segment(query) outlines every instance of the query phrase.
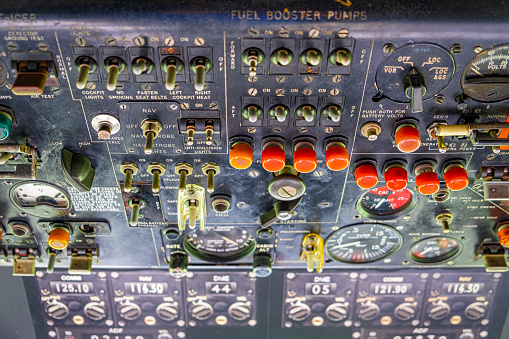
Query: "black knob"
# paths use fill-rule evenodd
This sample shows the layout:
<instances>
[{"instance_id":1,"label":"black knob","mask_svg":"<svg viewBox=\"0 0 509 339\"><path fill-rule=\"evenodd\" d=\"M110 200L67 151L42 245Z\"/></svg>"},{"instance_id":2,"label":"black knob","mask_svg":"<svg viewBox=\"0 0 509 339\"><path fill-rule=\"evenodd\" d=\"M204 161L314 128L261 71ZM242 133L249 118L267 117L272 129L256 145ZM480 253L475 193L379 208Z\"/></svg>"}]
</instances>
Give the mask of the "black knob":
<instances>
[{"instance_id":1,"label":"black knob","mask_svg":"<svg viewBox=\"0 0 509 339\"><path fill-rule=\"evenodd\" d=\"M137 304L128 302L129 303L121 304L118 309L119 315L123 318L127 320L134 320L138 318L142 313L140 308Z\"/></svg>"},{"instance_id":2,"label":"black knob","mask_svg":"<svg viewBox=\"0 0 509 339\"><path fill-rule=\"evenodd\" d=\"M337 303L334 303L328 306L326 310L325 309L325 314L328 319L332 321L337 322L344 320L347 317L348 313L348 306L344 303L339 303L341 302Z\"/></svg>"},{"instance_id":3,"label":"black knob","mask_svg":"<svg viewBox=\"0 0 509 339\"><path fill-rule=\"evenodd\" d=\"M203 302L200 301L200 302L193 304L192 308L190 309L190 313L193 318L200 320L205 320L209 318L213 315L213 309L211 305L207 303Z\"/></svg>"},{"instance_id":4,"label":"black knob","mask_svg":"<svg viewBox=\"0 0 509 339\"><path fill-rule=\"evenodd\" d=\"M93 320L98 321L104 319L106 316L106 310L103 305L97 302L91 302L86 304L83 310L85 315L90 319Z\"/></svg>"},{"instance_id":5,"label":"black knob","mask_svg":"<svg viewBox=\"0 0 509 339\"><path fill-rule=\"evenodd\" d=\"M178 308L171 303L161 303L156 309L156 314L162 319L166 321L172 321L178 318L179 313L178 312Z\"/></svg>"},{"instance_id":6,"label":"black knob","mask_svg":"<svg viewBox=\"0 0 509 339\"><path fill-rule=\"evenodd\" d=\"M444 302L440 301L436 303L434 303L429 307L428 311L428 315L431 319L436 320L440 320L444 318L450 313L451 309L450 305Z\"/></svg>"},{"instance_id":7,"label":"black knob","mask_svg":"<svg viewBox=\"0 0 509 339\"><path fill-rule=\"evenodd\" d=\"M311 312L310 308L308 305L301 302L296 302L298 303L293 304L288 308L287 313L288 317L292 320L297 321L299 322L304 320L308 317L310 316Z\"/></svg>"},{"instance_id":8,"label":"black knob","mask_svg":"<svg viewBox=\"0 0 509 339\"><path fill-rule=\"evenodd\" d=\"M180 278L186 275L187 271L188 261L189 259L187 254L185 253L177 252L173 252L170 256L169 269L170 275L176 278Z\"/></svg>"},{"instance_id":9,"label":"black knob","mask_svg":"<svg viewBox=\"0 0 509 339\"><path fill-rule=\"evenodd\" d=\"M236 302L230 306L228 310L228 314L234 319L238 321L242 321L248 319L251 315L251 309L249 305L247 303L243 302Z\"/></svg>"},{"instance_id":10,"label":"black knob","mask_svg":"<svg viewBox=\"0 0 509 339\"><path fill-rule=\"evenodd\" d=\"M464 312L466 317L471 320L477 320L485 316L487 311L486 305L482 302L475 302L469 305L468 305Z\"/></svg>"},{"instance_id":11,"label":"black knob","mask_svg":"<svg viewBox=\"0 0 509 339\"><path fill-rule=\"evenodd\" d=\"M272 261L271 256L265 253L258 253L253 256L253 272L256 276L261 278L269 276L271 274L272 270L271 265L272 267Z\"/></svg>"},{"instance_id":12,"label":"black knob","mask_svg":"<svg viewBox=\"0 0 509 339\"><path fill-rule=\"evenodd\" d=\"M367 321L372 320L378 316L380 312L380 309L378 305L374 303L370 302L365 302L367 303L362 304L357 311L357 315L362 319Z\"/></svg>"},{"instance_id":13,"label":"black knob","mask_svg":"<svg viewBox=\"0 0 509 339\"><path fill-rule=\"evenodd\" d=\"M46 305L46 311L48 315L49 316L54 319L60 320L66 318L69 314L69 310L67 306L64 303L60 302L52 302L52 303Z\"/></svg>"},{"instance_id":14,"label":"black knob","mask_svg":"<svg viewBox=\"0 0 509 339\"><path fill-rule=\"evenodd\" d=\"M289 201L297 199L301 197L304 193L306 188L305 183L297 174L296 170L291 166L285 166L269 184L268 189L270 195L276 199L284 201Z\"/></svg>"},{"instance_id":15,"label":"black knob","mask_svg":"<svg viewBox=\"0 0 509 339\"><path fill-rule=\"evenodd\" d=\"M396 318L402 321L406 321L411 319L415 317L416 313L416 309L414 305L411 303L403 303L399 305L398 305L394 311L394 314Z\"/></svg>"}]
</instances>

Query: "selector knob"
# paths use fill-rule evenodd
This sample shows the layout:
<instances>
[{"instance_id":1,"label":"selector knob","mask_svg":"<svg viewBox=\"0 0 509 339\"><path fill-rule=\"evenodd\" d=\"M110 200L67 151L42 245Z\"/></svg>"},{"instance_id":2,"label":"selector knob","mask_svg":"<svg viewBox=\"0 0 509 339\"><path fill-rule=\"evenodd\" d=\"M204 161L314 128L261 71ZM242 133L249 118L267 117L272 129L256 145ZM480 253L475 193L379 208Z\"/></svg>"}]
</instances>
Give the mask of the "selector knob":
<instances>
[{"instance_id":1,"label":"selector knob","mask_svg":"<svg viewBox=\"0 0 509 339\"><path fill-rule=\"evenodd\" d=\"M348 306L344 303L336 303L329 305L325 311L325 314L328 319L332 321L337 322L344 320L347 317L348 313Z\"/></svg>"},{"instance_id":2,"label":"selector knob","mask_svg":"<svg viewBox=\"0 0 509 339\"><path fill-rule=\"evenodd\" d=\"M310 316L311 312L311 311L310 307L306 304L299 302L297 302L289 307L287 311L287 315L291 320L299 322L304 320Z\"/></svg>"},{"instance_id":3,"label":"selector knob","mask_svg":"<svg viewBox=\"0 0 509 339\"><path fill-rule=\"evenodd\" d=\"M97 302L91 302L86 304L83 310L85 315L90 319L96 321L97 321L101 320L105 318L107 314L106 310L104 306Z\"/></svg>"},{"instance_id":4,"label":"selector knob","mask_svg":"<svg viewBox=\"0 0 509 339\"><path fill-rule=\"evenodd\" d=\"M195 304L194 303L190 311L190 313L193 318L200 320L206 320L212 316L213 314L213 309L211 305L205 302L199 302Z\"/></svg>"},{"instance_id":5,"label":"selector knob","mask_svg":"<svg viewBox=\"0 0 509 339\"><path fill-rule=\"evenodd\" d=\"M471 320L477 320L483 318L486 314L487 310L486 305L482 302L475 302L469 305L468 305L464 312L466 317Z\"/></svg>"},{"instance_id":6,"label":"selector knob","mask_svg":"<svg viewBox=\"0 0 509 339\"><path fill-rule=\"evenodd\" d=\"M395 308L394 313L395 317L400 320L402 321L406 321L411 319L415 317L416 313L416 309L414 305L411 303L402 303Z\"/></svg>"},{"instance_id":7,"label":"selector knob","mask_svg":"<svg viewBox=\"0 0 509 339\"><path fill-rule=\"evenodd\" d=\"M440 302L432 304L428 310L428 315L431 319L436 320L440 320L446 317L450 313L451 309L450 305L444 302Z\"/></svg>"},{"instance_id":8,"label":"selector knob","mask_svg":"<svg viewBox=\"0 0 509 339\"><path fill-rule=\"evenodd\" d=\"M60 302L52 302L46 306L46 311L49 317L59 320L64 319L69 315L69 310L67 306L64 303Z\"/></svg>"},{"instance_id":9,"label":"selector knob","mask_svg":"<svg viewBox=\"0 0 509 339\"><path fill-rule=\"evenodd\" d=\"M247 303L243 302L236 302L230 306L228 310L228 314L234 319L238 321L242 321L248 319L251 315L251 309L249 305Z\"/></svg>"},{"instance_id":10,"label":"selector knob","mask_svg":"<svg viewBox=\"0 0 509 339\"><path fill-rule=\"evenodd\" d=\"M119 315L123 318L127 320L134 320L138 318L142 313L140 308L137 304L133 303L124 303L126 304L121 304L118 309Z\"/></svg>"},{"instance_id":11,"label":"selector knob","mask_svg":"<svg viewBox=\"0 0 509 339\"><path fill-rule=\"evenodd\" d=\"M156 314L163 320L168 321L172 321L178 318L179 314L177 307L176 307L171 303L161 303L156 309Z\"/></svg>"},{"instance_id":12,"label":"selector knob","mask_svg":"<svg viewBox=\"0 0 509 339\"><path fill-rule=\"evenodd\" d=\"M367 321L375 319L380 313L380 309L378 305L374 303L370 302L368 302L363 304L358 308L357 313L358 317L362 319L363 320Z\"/></svg>"}]
</instances>

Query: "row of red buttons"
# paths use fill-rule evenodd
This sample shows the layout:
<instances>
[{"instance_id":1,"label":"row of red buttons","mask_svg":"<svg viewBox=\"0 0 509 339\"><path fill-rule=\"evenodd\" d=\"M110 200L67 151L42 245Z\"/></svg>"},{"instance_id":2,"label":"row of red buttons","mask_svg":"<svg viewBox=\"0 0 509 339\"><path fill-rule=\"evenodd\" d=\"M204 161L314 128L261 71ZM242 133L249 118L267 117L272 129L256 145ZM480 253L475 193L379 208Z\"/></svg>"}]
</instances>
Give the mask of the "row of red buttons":
<instances>
[{"instance_id":1,"label":"row of red buttons","mask_svg":"<svg viewBox=\"0 0 509 339\"><path fill-rule=\"evenodd\" d=\"M270 172L277 172L284 168L286 163L285 156L285 152L283 148L277 145L270 145L262 150L262 165L264 169ZM251 146L245 142L237 142L230 148L229 159L231 166L237 169L245 169L251 166L253 159L253 151ZM335 171L339 171L345 169L349 164L349 153L345 146L341 144L336 144L327 148L325 154L326 164L329 169ZM296 149L293 155L293 166L298 172L305 173L313 172L317 165L317 157L314 149L306 147Z\"/></svg>"},{"instance_id":2,"label":"row of red buttons","mask_svg":"<svg viewBox=\"0 0 509 339\"><path fill-rule=\"evenodd\" d=\"M444 171L444 178L447 188L454 191L458 191L467 187L469 183L467 172L462 166L451 166ZM376 167L371 164L364 164L356 167L354 174L358 186L364 189L368 189L374 187L378 182L378 173ZM387 187L392 190L400 190L406 187L408 183L408 173L402 166L394 166L387 169L384 173L384 180ZM418 191L422 194L427 195L435 193L439 190L440 186L438 175L434 172L425 172L418 174L415 180Z\"/></svg>"}]
</instances>

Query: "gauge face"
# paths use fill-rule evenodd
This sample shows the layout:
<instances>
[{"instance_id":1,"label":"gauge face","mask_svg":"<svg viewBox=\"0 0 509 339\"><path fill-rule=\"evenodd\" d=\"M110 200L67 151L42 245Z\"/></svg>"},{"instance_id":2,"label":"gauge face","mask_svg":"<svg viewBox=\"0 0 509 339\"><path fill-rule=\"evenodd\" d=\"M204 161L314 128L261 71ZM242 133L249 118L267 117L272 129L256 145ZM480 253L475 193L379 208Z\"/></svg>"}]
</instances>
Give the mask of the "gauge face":
<instances>
[{"instance_id":1,"label":"gauge face","mask_svg":"<svg viewBox=\"0 0 509 339\"><path fill-rule=\"evenodd\" d=\"M377 220L386 220L395 219L412 211L417 204L417 197L415 193L408 189L404 189L396 191L391 190L385 186L372 189L361 196L357 202L357 209L359 213L366 217Z\"/></svg>"},{"instance_id":2,"label":"gauge face","mask_svg":"<svg viewBox=\"0 0 509 339\"><path fill-rule=\"evenodd\" d=\"M184 241L184 249L191 255L202 260L216 262L227 262L237 260L249 255L254 251L256 244L254 237L246 231L239 228L227 227L216 227L203 232L198 230L187 235Z\"/></svg>"},{"instance_id":3,"label":"gauge face","mask_svg":"<svg viewBox=\"0 0 509 339\"><path fill-rule=\"evenodd\" d=\"M20 209L30 215L41 217L57 217L67 214L71 208L71 199L69 195L66 191L59 187L49 183L38 181L28 181L24 182L21 182L13 186L10 191L10 197L12 202Z\"/></svg>"},{"instance_id":4,"label":"gauge face","mask_svg":"<svg viewBox=\"0 0 509 339\"><path fill-rule=\"evenodd\" d=\"M456 239L445 237L434 237L432 238L424 239L412 245L410 252L411 259L420 263L436 263L450 259L460 251L460 244Z\"/></svg>"},{"instance_id":5,"label":"gauge face","mask_svg":"<svg viewBox=\"0 0 509 339\"><path fill-rule=\"evenodd\" d=\"M348 263L367 263L376 261L388 256L397 250L401 245L402 240L400 233L393 228L385 225L377 224L361 224L359 225L347 226L331 234L327 239L325 245L325 249L328 256L335 260Z\"/></svg>"},{"instance_id":6,"label":"gauge face","mask_svg":"<svg viewBox=\"0 0 509 339\"><path fill-rule=\"evenodd\" d=\"M421 95L423 100L429 99L441 91L448 85L452 78L455 71L455 64L452 55L445 49L439 46L431 44L414 44L401 47L395 50L384 59L377 69L376 78L376 85L382 95L398 102L410 102L410 95L403 80L414 70L422 77L425 92Z\"/></svg>"},{"instance_id":7,"label":"gauge face","mask_svg":"<svg viewBox=\"0 0 509 339\"><path fill-rule=\"evenodd\" d=\"M509 98L509 69L508 65L509 59L509 45L501 45L489 49L480 53L466 66L461 79L461 85L464 93L473 99L482 102L494 102L504 100Z\"/></svg>"}]
</instances>

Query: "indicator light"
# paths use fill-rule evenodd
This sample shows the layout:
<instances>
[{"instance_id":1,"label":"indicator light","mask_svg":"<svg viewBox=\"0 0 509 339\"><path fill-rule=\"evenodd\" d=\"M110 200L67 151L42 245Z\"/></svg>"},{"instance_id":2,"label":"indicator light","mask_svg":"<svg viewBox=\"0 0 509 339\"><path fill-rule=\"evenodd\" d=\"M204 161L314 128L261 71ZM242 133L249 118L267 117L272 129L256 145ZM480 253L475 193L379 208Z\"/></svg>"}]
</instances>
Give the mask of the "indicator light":
<instances>
[{"instance_id":1,"label":"indicator light","mask_svg":"<svg viewBox=\"0 0 509 339\"><path fill-rule=\"evenodd\" d=\"M408 153L416 151L421 145L421 141L418 129L412 124L405 124L407 125L402 125L397 128L394 137L397 147L401 152Z\"/></svg>"},{"instance_id":2,"label":"indicator light","mask_svg":"<svg viewBox=\"0 0 509 339\"><path fill-rule=\"evenodd\" d=\"M250 167L253 161L253 149L249 144L245 142L240 141L233 144L230 150L229 155L229 162L232 167L236 169L245 169Z\"/></svg>"},{"instance_id":3,"label":"indicator light","mask_svg":"<svg viewBox=\"0 0 509 339\"><path fill-rule=\"evenodd\" d=\"M343 143L339 142L334 142L327 145L327 149L325 153L325 158L327 167L331 170L336 171L340 171L346 168L349 164L349 154L347 149Z\"/></svg>"},{"instance_id":4,"label":"indicator light","mask_svg":"<svg viewBox=\"0 0 509 339\"><path fill-rule=\"evenodd\" d=\"M420 194L426 195L430 195L435 193L439 190L440 186L439 178L437 174L433 172L423 172L416 176L415 180L417 188Z\"/></svg>"},{"instance_id":5,"label":"indicator light","mask_svg":"<svg viewBox=\"0 0 509 339\"><path fill-rule=\"evenodd\" d=\"M49 233L48 242L49 246L57 250L62 250L66 248L67 248L68 244L69 244L70 234L68 230L64 228L55 228Z\"/></svg>"},{"instance_id":6,"label":"indicator light","mask_svg":"<svg viewBox=\"0 0 509 339\"><path fill-rule=\"evenodd\" d=\"M408 175L406 170L402 166L398 165L394 165L386 169L384 173L384 178L386 186L390 189L395 191L403 189L407 186L408 182Z\"/></svg>"},{"instance_id":7,"label":"indicator light","mask_svg":"<svg viewBox=\"0 0 509 339\"><path fill-rule=\"evenodd\" d=\"M358 186L364 189L368 189L374 187L378 182L378 175L377 170L375 166L371 164L364 164L357 167L354 173L355 178Z\"/></svg>"},{"instance_id":8,"label":"indicator light","mask_svg":"<svg viewBox=\"0 0 509 339\"><path fill-rule=\"evenodd\" d=\"M283 169L285 165L285 152L280 144L269 143L262 151L262 165L264 169L270 172L275 172L279 171Z\"/></svg>"},{"instance_id":9,"label":"indicator light","mask_svg":"<svg viewBox=\"0 0 509 339\"><path fill-rule=\"evenodd\" d=\"M444 172L444 178L447 188L453 191L457 191L462 190L468 186L469 182L468 176L466 171L460 164L458 164L447 166Z\"/></svg>"},{"instance_id":10,"label":"indicator light","mask_svg":"<svg viewBox=\"0 0 509 339\"><path fill-rule=\"evenodd\" d=\"M295 169L299 172L303 173L307 173L312 172L316 168L317 164L317 160L316 153L313 148L301 147L296 150L293 154L293 165Z\"/></svg>"}]
</instances>

